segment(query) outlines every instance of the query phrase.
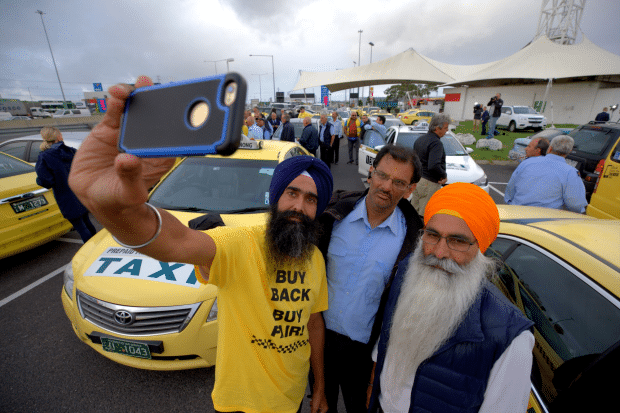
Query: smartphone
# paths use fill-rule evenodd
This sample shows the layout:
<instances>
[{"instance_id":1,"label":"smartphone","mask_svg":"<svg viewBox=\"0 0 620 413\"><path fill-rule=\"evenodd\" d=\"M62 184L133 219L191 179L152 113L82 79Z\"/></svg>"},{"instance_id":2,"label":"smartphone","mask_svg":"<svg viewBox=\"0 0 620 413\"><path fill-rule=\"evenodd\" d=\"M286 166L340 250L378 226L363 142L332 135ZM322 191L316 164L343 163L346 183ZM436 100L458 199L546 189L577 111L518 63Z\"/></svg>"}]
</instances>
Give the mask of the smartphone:
<instances>
[{"instance_id":1,"label":"smartphone","mask_svg":"<svg viewBox=\"0 0 620 413\"><path fill-rule=\"evenodd\" d=\"M231 72L226 74L140 88L132 92L126 103L119 141L120 151L143 157L173 157L212 154L231 155L238 148L241 137L247 85L243 77L237 73Z\"/></svg>"}]
</instances>

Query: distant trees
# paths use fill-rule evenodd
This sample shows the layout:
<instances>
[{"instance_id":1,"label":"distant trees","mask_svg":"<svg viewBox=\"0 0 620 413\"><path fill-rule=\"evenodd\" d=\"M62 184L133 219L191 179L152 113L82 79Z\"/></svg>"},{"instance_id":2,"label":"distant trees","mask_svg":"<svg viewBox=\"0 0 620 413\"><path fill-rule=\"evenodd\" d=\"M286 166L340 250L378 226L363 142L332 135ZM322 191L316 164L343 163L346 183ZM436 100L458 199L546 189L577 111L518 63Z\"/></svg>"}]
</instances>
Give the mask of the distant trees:
<instances>
[{"instance_id":1,"label":"distant trees","mask_svg":"<svg viewBox=\"0 0 620 413\"><path fill-rule=\"evenodd\" d=\"M385 90L386 100L399 100L406 97L406 92L409 92L412 98L415 97L428 97L431 92L435 92L439 89L436 85L418 84L411 81L406 81L404 82L390 87Z\"/></svg>"}]
</instances>

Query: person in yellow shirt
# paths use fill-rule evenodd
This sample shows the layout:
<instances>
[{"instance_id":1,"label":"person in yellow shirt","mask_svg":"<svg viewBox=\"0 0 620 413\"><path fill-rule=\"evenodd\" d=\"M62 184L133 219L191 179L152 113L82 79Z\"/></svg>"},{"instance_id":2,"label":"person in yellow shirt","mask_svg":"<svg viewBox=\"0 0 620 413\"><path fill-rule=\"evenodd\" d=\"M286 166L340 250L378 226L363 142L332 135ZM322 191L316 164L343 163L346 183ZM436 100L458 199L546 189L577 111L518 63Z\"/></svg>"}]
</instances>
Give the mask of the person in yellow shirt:
<instances>
[{"instance_id":1,"label":"person in yellow shirt","mask_svg":"<svg viewBox=\"0 0 620 413\"><path fill-rule=\"evenodd\" d=\"M312 117L312 114L308 113L302 105L299 110L298 118Z\"/></svg>"},{"instance_id":2,"label":"person in yellow shirt","mask_svg":"<svg viewBox=\"0 0 620 413\"><path fill-rule=\"evenodd\" d=\"M319 225L315 219L326 207L333 189L333 179L328 167L319 159L309 156L298 156L285 160L274 169L269 192L270 213L267 225L232 228L221 227L204 232L191 229L172 215L147 203L148 191L174 164L175 158L140 158L118 152L117 143L121 115L133 86L117 85L109 89L108 110L103 120L83 143L73 162L69 184L80 200L109 231L119 244L164 262L174 261L195 264L197 279L218 286L219 329L216 377L212 398L216 411L271 412L294 413L300 410L311 364L316 379L313 385L312 412L326 412L328 407L325 399L323 367L324 323L321 312L327 309L327 286L323 256L315 245L318 239ZM153 85L151 78L139 77L136 87Z\"/></svg>"}]
</instances>

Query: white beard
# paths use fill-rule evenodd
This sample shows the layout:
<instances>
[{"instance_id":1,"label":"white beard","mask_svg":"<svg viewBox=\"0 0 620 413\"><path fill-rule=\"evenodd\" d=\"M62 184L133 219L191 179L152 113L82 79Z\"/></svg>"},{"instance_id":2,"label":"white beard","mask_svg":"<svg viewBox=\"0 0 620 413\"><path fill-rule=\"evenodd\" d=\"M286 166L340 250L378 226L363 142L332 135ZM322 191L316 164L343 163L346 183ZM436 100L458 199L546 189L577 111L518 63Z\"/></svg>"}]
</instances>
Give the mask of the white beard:
<instances>
[{"instance_id":1,"label":"white beard","mask_svg":"<svg viewBox=\"0 0 620 413\"><path fill-rule=\"evenodd\" d=\"M420 364L434 353L451 337L476 298L482 287L487 275L494 266L496 262L480 253L468 264L460 266L450 259L439 260L431 254L424 258L422 247L423 243L420 239L406 273L392 322L385 363L391 374L387 375L392 385L411 387L411 383ZM446 270L435 268L430 265L438 265Z\"/></svg>"}]
</instances>

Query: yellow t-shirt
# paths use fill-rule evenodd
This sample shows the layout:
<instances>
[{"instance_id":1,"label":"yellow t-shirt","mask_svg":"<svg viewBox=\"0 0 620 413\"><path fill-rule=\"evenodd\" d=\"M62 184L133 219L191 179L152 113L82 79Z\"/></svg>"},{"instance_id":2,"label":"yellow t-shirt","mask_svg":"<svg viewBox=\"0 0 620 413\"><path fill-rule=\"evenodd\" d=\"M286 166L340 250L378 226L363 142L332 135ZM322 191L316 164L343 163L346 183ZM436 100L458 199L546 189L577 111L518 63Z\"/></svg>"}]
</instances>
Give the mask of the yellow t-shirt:
<instances>
[{"instance_id":1,"label":"yellow t-shirt","mask_svg":"<svg viewBox=\"0 0 620 413\"><path fill-rule=\"evenodd\" d=\"M217 250L210 272L209 283L218 286L218 346L216 364L215 384L212 396L215 409L221 411L268 412L297 412L305 392L310 364L310 347L307 326L310 314L326 310L328 306L325 267L322 255L316 247L310 262L305 268L267 265L265 234L265 225L251 227L235 228L220 227L207 232L215 241Z\"/></svg>"},{"instance_id":2,"label":"yellow t-shirt","mask_svg":"<svg viewBox=\"0 0 620 413\"><path fill-rule=\"evenodd\" d=\"M248 136L249 132L249 130L247 126L247 125L244 124L242 127L242 133L246 136Z\"/></svg>"}]
</instances>

